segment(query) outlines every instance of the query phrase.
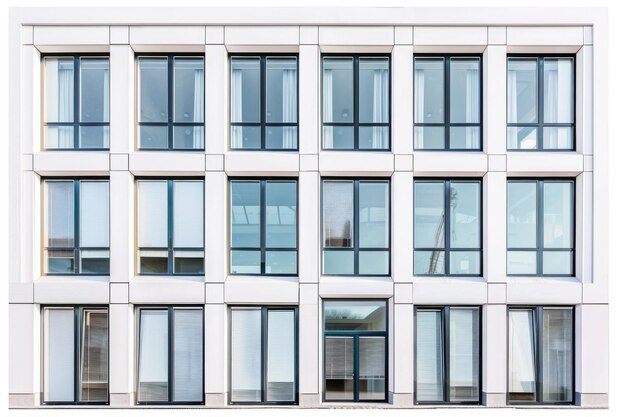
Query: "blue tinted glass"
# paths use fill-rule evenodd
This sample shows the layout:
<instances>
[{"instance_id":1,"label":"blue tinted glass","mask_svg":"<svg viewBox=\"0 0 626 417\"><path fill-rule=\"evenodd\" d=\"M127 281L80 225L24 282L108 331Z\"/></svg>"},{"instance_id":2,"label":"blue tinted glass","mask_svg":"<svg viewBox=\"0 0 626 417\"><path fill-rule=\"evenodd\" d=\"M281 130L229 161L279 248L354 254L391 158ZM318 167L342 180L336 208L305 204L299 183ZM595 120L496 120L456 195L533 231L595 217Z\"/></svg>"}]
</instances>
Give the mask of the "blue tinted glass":
<instances>
[{"instance_id":1,"label":"blue tinted glass","mask_svg":"<svg viewBox=\"0 0 626 417\"><path fill-rule=\"evenodd\" d=\"M266 224L266 246L269 248L296 248L296 182L288 182L268 181L266 184L266 206L265 210Z\"/></svg>"},{"instance_id":2,"label":"blue tinted glass","mask_svg":"<svg viewBox=\"0 0 626 417\"><path fill-rule=\"evenodd\" d=\"M233 181L231 184L231 247L236 248L256 248L260 247L260 184L258 181L254 182L243 182Z\"/></svg>"},{"instance_id":3,"label":"blue tinted glass","mask_svg":"<svg viewBox=\"0 0 626 417\"><path fill-rule=\"evenodd\" d=\"M139 122L168 122L168 62L166 57L156 57L152 58L142 57L139 61L140 102L139 117Z\"/></svg>"},{"instance_id":4,"label":"blue tinted glass","mask_svg":"<svg viewBox=\"0 0 626 417\"><path fill-rule=\"evenodd\" d=\"M260 58L256 57L233 57L231 61L231 122L260 122Z\"/></svg>"},{"instance_id":5,"label":"blue tinted glass","mask_svg":"<svg viewBox=\"0 0 626 417\"><path fill-rule=\"evenodd\" d=\"M354 251L323 251L323 274L330 275L336 274L341 275L349 275L354 274Z\"/></svg>"}]
</instances>

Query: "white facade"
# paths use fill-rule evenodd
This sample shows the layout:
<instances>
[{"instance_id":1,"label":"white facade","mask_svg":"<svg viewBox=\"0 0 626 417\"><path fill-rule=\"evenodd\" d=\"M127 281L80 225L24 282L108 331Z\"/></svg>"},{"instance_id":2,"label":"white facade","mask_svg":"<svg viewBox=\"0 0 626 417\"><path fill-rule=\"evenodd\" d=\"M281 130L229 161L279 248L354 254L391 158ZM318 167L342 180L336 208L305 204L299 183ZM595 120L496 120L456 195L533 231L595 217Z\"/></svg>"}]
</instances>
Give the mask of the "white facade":
<instances>
[{"instance_id":1,"label":"white facade","mask_svg":"<svg viewBox=\"0 0 626 417\"><path fill-rule=\"evenodd\" d=\"M9 151L9 240L9 403L11 407L42 407L42 305L109 305L109 377L110 407L133 407L136 402L136 322L134 305L204 304L204 390L206 407L228 407L229 382L228 306L233 305L297 305L299 318L299 407L325 407L322 397L324 383L322 301L331 298L387 299L389 323L388 370L388 407L414 407L414 306L443 305L482 305L482 405L490 407L507 407L507 305L575 305L575 404L586 407L608 407L608 234L607 23L605 9L417 9L254 9L242 13L241 9L81 9L32 9L12 9L10 22ZM417 277L413 275L413 204L411 194L414 177L464 177L483 177L483 277L474 278L452 277ZM346 277L321 275L320 181L328 177L383 177L391 180L391 277ZM320 57L322 53L391 53L391 152L335 152L321 149ZM291 52L299 56L299 151L229 151L229 52ZM229 276L228 179L245 176L298 178L298 277ZM205 272L203 277L149 277L136 275L136 193L134 177L205 177ZM186 52L205 53L205 153L138 151L136 135L136 52ZM422 53L482 53L483 140L481 153L413 151L413 56ZM567 53L576 55L576 148L569 152L506 152L507 53ZM506 269L507 243L507 179L517 177L566 177L575 179L575 273L573 277L508 277ZM110 276L45 277L42 264L42 177L108 177L110 181ZM42 144L42 53L102 53L110 55L110 151L44 151Z\"/></svg>"}]
</instances>

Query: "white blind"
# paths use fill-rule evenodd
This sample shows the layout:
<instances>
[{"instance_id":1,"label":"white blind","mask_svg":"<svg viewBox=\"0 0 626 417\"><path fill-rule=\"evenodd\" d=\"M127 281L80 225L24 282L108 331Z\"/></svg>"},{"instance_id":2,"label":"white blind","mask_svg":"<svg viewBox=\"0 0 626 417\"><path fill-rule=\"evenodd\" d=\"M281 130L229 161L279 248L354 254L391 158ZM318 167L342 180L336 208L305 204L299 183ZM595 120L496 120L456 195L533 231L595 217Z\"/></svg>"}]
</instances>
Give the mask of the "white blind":
<instances>
[{"instance_id":1,"label":"white blind","mask_svg":"<svg viewBox=\"0 0 626 417\"><path fill-rule=\"evenodd\" d=\"M416 313L416 381L417 385L416 394L416 401L443 401L443 347L441 317L441 311L424 310Z\"/></svg>"},{"instance_id":2,"label":"white blind","mask_svg":"<svg viewBox=\"0 0 626 417\"><path fill-rule=\"evenodd\" d=\"M80 367L80 401L107 401L108 397L108 311L105 309L83 310Z\"/></svg>"},{"instance_id":3,"label":"white blind","mask_svg":"<svg viewBox=\"0 0 626 417\"><path fill-rule=\"evenodd\" d=\"M204 186L204 182L200 181L173 181L173 199L174 247L191 247L200 248L204 247L204 195L203 190Z\"/></svg>"},{"instance_id":4,"label":"white blind","mask_svg":"<svg viewBox=\"0 0 626 417\"><path fill-rule=\"evenodd\" d=\"M535 369L533 312L530 310L511 310L509 313L509 392L518 393L533 393L535 390Z\"/></svg>"},{"instance_id":5,"label":"white blind","mask_svg":"<svg viewBox=\"0 0 626 417\"><path fill-rule=\"evenodd\" d=\"M295 383L294 379L295 373L294 316L294 311L268 310L267 321L267 386L266 401L295 401Z\"/></svg>"},{"instance_id":6,"label":"white blind","mask_svg":"<svg viewBox=\"0 0 626 417\"><path fill-rule=\"evenodd\" d=\"M479 371L479 354L478 349L479 345L478 308L451 308L449 313L450 329L450 378L450 401L477 401L479 393L478 379Z\"/></svg>"},{"instance_id":7,"label":"white blind","mask_svg":"<svg viewBox=\"0 0 626 417\"><path fill-rule=\"evenodd\" d=\"M368 378L385 378L385 341L384 337L359 337L359 375L361 379Z\"/></svg>"},{"instance_id":8,"label":"white blind","mask_svg":"<svg viewBox=\"0 0 626 417\"><path fill-rule=\"evenodd\" d=\"M109 247L109 181L81 181L80 186L80 241L81 247Z\"/></svg>"},{"instance_id":9,"label":"white blind","mask_svg":"<svg viewBox=\"0 0 626 417\"><path fill-rule=\"evenodd\" d=\"M75 339L74 328L74 308L45 308L45 346L44 401L74 401L74 373L75 367L74 344Z\"/></svg>"},{"instance_id":10,"label":"white blind","mask_svg":"<svg viewBox=\"0 0 626 417\"><path fill-rule=\"evenodd\" d=\"M137 196L138 246L141 247L155 247L160 248L167 247L168 219L167 181L137 181Z\"/></svg>"},{"instance_id":11,"label":"white blind","mask_svg":"<svg viewBox=\"0 0 626 417\"><path fill-rule=\"evenodd\" d=\"M326 379L352 379L354 371L353 350L353 337L326 337L326 374L325 372Z\"/></svg>"},{"instance_id":12,"label":"white blind","mask_svg":"<svg viewBox=\"0 0 626 417\"><path fill-rule=\"evenodd\" d=\"M168 314L167 310L142 310L140 314L139 367L139 388L138 397L139 401L168 401Z\"/></svg>"},{"instance_id":13,"label":"white blind","mask_svg":"<svg viewBox=\"0 0 626 417\"><path fill-rule=\"evenodd\" d=\"M174 386L173 401L202 401L203 395L202 379L203 365L203 332L202 325L203 311L200 309L174 309L174 371L173 382Z\"/></svg>"},{"instance_id":14,"label":"white blind","mask_svg":"<svg viewBox=\"0 0 626 417\"><path fill-rule=\"evenodd\" d=\"M236 402L261 401L261 309L232 309L231 315L231 400Z\"/></svg>"}]
</instances>

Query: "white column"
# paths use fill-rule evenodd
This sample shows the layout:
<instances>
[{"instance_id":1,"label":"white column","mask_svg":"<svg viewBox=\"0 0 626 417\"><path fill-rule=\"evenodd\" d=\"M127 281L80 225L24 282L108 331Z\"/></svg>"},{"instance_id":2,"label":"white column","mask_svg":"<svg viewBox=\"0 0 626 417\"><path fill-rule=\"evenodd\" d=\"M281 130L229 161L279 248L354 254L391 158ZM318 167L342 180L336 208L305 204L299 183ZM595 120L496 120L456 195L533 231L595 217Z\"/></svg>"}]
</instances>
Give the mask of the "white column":
<instances>
[{"instance_id":1,"label":"white column","mask_svg":"<svg viewBox=\"0 0 626 417\"><path fill-rule=\"evenodd\" d=\"M42 213L43 208L41 198L41 178L33 171L22 171L21 176L22 189L21 198L21 230L19 243L21 243L21 249L17 252L21 252L21 264L15 273L10 273L8 278L10 283L20 283L27 284L31 283L42 275L40 259L42 254L41 229L43 225L40 220L43 218Z\"/></svg>"},{"instance_id":2,"label":"white column","mask_svg":"<svg viewBox=\"0 0 626 417\"><path fill-rule=\"evenodd\" d=\"M122 406L127 407L134 404L135 387L134 382L136 380L135 375L136 366L135 357L135 321L133 311L133 305L125 304L109 304L109 380L110 402L111 406Z\"/></svg>"},{"instance_id":3,"label":"white column","mask_svg":"<svg viewBox=\"0 0 626 417\"><path fill-rule=\"evenodd\" d=\"M483 108L484 129L483 142L483 149L490 154L504 154L506 151L506 126L507 118L506 114L507 86L507 74L506 45L488 45L483 55L484 59L483 90L484 101Z\"/></svg>"},{"instance_id":4,"label":"white column","mask_svg":"<svg viewBox=\"0 0 626 417\"><path fill-rule=\"evenodd\" d=\"M317 283L301 283L300 288L299 311L299 350L298 354L299 362L299 395L300 393L299 405L307 407L315 407L319 405L321 401L319 386L324 383L318 379L323 374L323 370L320 366L322 354L319 349L321 337L321 326L319 322L320 313L318 307L321 303L319 296L319 288Z\"/></svg>"},{"instance_id":5,"label":"white column","mask_svg":"<svg viewBox=\"0 0 626 417\"><path fill-rule=\"evenodd\" d=\"M315 283L319 281L320 231L320 201L319 197L320 189L320 178L318 172L300 172L299 176L298 191L298 231L299 245L298 249L299 277L300 282Z\"/></svg>"},{"instance_id":6,"label":"white column","mask_svg":"<svg viewBox=\"0 0 626 417\"><path fill-rule=\"evenodd\" d=\"M20 115L21 127L20 137L15 139L16 144L21 144L21 154L29 154L40 151L43 145L40 133L42 124L41 102L42 92L42 69L40 52L32 45L25 45L21 47L21 95L20 99L21 103Z\"/></svg>"},{"instance_id":7,"label":"white column","mask_svg":"<svg viewBox=\"0 0 626 417\"><path fill-rule=\"evenodd\" d=\"M319 116L320 112L320 104L319 100L320 90L319 84L320 76L320 63L319 56L320 54L318 45L300 45L299 51L299 149L301 154L316 154L319 148L318 141L320 120Z\"/></svg>"},{"instance_id":8,"label":"white column","mask_svg":"<svg viewBox=\"0 0 626 417\"><path fill-rule=\"evenodd\" d=\"M41 379L40 326L39 305L29 304L9 304L9 330L8 339L9 355L8 374L9 407L33 407L40 404Z\"/></svg>"},{"instance_id":9,"label":"white column","mask_svg":"<svg viewBox=\"0 0 626 417\"><path fill-rule=\"evenodd\" d=\"M413 150L413 89L410 87L413 86L413 45L394 45L392 55L392 92L391 96L392 100L392 118L391 122L392 140L392 150L394 154L412 154Z\"/></svg>"},{"instance_id":10,"label":"white column","mask_svg":"<svg viewBox=\"0 0 626 417\"><path fill-rule=\"evenodd\" d=\"M393 326L389 329L392 340L393 351L390 355L390 362L393 356L392 368L390 365L390 380L390 389L393 393L393 406L411 406L414 402L413 392L414 388L414 322L412 298L412 294L409 289L411 285L403 284L396 284L396 291L398 291L400 286L409 288L402 288L403 294L399 294L390 300L395 302L391 305L393 309Z\"/></svg>"},{"instance_id":11,"label":"white column","mask_svg":"<svg viewBox=\"0 0 626 417\"><path fill-rule=\"evenodd\" d=\"M127 153L131 152L136 148L135 143L135 100L136 96L135 81L135 66L134 53L132 49L129 45L110 45L110 153Z\"/></svg>"},{"instance_id":12,"label":"white column","mask_svg":"<svg viewBox=\"0 0 626 417\"><path fill-rule=\"evenodd\" d=\"M229 268L226 261L228 259L227 252L229 245L229 241L228 230L229 230L227 210L229 206L228 201L228 181L224 172L207 172L205 175L205 282L224 282L226 278Z\"/></svg>"},{"instance_id":13,"label":"white column","mask_svg":"<svg viewBox=\"0 0 626 417\"><path fill-rule=\"evenodd\" d=\"M222 407L226 405L228 388L227 387L228 376L227 371L229 367L228 362L229 354L227 350L228 343L227 308L226 304L205 304L205 323L204 336L205 350L204 367L205 389L205 402L207 406L214 407Z\"/></svg>"},{"instance_id":14,"label":"white column","mask_svg":"<svg viewBox=\"0 0 626 417\"><path fill-rule=\"evenodd\" d=\"M391 222L392 244L391 256L392 258L392 276L395 283L403 282L408 283L413 283L413 183L413 172L400 172L396 171L392 176L391 183L392 200L391 209Z\"/></svg>"},{"instance_id":15,"label":"white column","mask_svg":"<svg viewBox=\"0 0 626 417\"><path fill-rule=\"evenodd\" d=\"M506 256L507 242L506 235L507 203L506 199L507 193L507 181L506 172L498 172L490 171L484 176L483 189L483 207L484 211L483 216L483 229L484 237L483 241L484 261L484 276L488 282L506 282Z\"/></svg>"},{"instance_id":16,"label":"white column","mask_svg":"<svg viewBox=\"0 0 626 417\"><path fill-rule=\"evenodd\" d=\"M585 406L608 407L609 357L609 308L607 304L577 305L575 312L576 321L575 332L575 363L574 367L576 374L575 382L576 404Z\"/></svg>"},{"instance_id":17,"label":"white column","mask_svg":"<svg viewBox=\"0 0 626 417\"><path fill-rule=\"evenodd\" d=\"M128 171L111 171L110 177L109 189L110 197L110 281L128 283L131 277L135 276L135 229L134 225L135 213L134 194L135 188L133 175Z\"/></svg>"},{"instance_id":18,"label":"white column","mask_svg":"<svg viewBox=\"0 0 626 417\"><path fill-rule=\"evenodd\" d=\"M206 154L223 154L228 147L227 138L230 136L227 134L229 123L228 117L229 113L228 107L229 101L228 86L229 88L229 79L227 71L228 65L228 56L224 45L206 45L205 50L205 150Z\"/></svg>"},{"instance_id":19,"label":"white column","mask_svg":"<svg viewBox=\"0 0 626 417\"><path fill-rule=\"evenodd\" d=\"M494 304L483 306L482 318L482 384L483 404L489 407L501 407L506 405L507 375L507 308L505 304Z\"/></svg>"}]
</instances>

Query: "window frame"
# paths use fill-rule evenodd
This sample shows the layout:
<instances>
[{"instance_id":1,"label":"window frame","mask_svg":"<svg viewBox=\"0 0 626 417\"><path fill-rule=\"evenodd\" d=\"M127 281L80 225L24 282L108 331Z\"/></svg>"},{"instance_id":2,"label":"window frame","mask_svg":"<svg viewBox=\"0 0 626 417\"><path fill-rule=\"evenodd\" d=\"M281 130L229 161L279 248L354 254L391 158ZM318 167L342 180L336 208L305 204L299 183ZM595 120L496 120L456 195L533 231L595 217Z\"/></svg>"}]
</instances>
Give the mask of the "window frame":
<instances>
[{"instance_id":1,"label":"window frame","mask_svg":"<svg viewBox=\"0 0 626 417\"><path fill-rule=\"evenodd\" d=\"M228 133L228 150L237 152L244 151L256 152L260 151L283 152L299 152L300 136L299 122L300 120L300 61L298 52L290 53L286 52L268 53L259 53L248 52L244 53L229 53L228 58L228 124L229 128ZM295 58L296 66L296 122L267 122L266 117L267 95L267 73L266 68L267 58ZM259 72L260 85L259 92L260 99L259 108L259 122L232 122L232 58L259 58L260 67ZM296 148L266 148L266 127L296 127ZM232 147L232 128L237 126L248 127L260 127L260 148L236 148Z\"/></svg>"},{"instance_id":2,"label":"window frame","mask_svg":"<svg viewBox=\"0 0 626 417\"><path fill-rule=\"evenodd\" d=\"M135 144L135 151L144 152L161 152L165 151L184 152L197 152L204 153L206 148L206 96L207 92L206 85L206 56L202 53L181 52L173 53L161 53L155 52L151 53L135 52L134 60L135 62L136 95L135 116L135 135L136 139ZM203 100L204 107L203 122L174 122L174 106L175 102L174 91L174 62L176 58L195 58L202 59L203 63L203 85L204 89ZM141 58L167 58L167 79L168 113L166 122L141 122L141 116L140 112L141 104L141 84L140 67L139 62ZM201 127L203 130L203 148L174 148L174 127L179 126ZM141 136L140 132L141 126L148 126L167 127L168 134L167 139L168 144L167 148L141 148Z\"/></svg>"},{"instance_id":3,"label":"window frame","mask_svg":"<svg viewBox=\"0 0 626 417\"><path fill-rule=\"evenodd\" d=\"M321 276L328 276L363 277L390 277L392 272L391 270L392 262L392 243L393 241L391 221L392 211L392 185L390 177L334 177L321 177L320 196L320 247L321 255L320 264ZM389 225L387 232L389 241L387 248L363 248L364 252L372 251L388 253L387 274L361 274L359 270L359 221L360 217L359 210L359 190L361 182L369 182L386 183L388 186L388 217ZM352 238L354 243L352 248L324 248L324 228L325 224L324 211L324 181L352 182L353 190L353 203L352 201L353 215L352 219L353 225L353 234ZM347 252L352 251L354 254L353 274L340 274L334 273L330 274L324 272L324 251L342 251Z\"/></svg>"},{"instance_id":4,"label":"window frame","mask_svg":"<svg viewBox=\"0 0 626 417\"><path fill-rule=\"evenodd\" d=\"M519 305L507 305L507 332L506 336L507 352L506 368L507 372L506 385L507 383L506 396L507 405L574 405L576 401L576 357L577 353L576 348L576 310L575 306L569 305L535 305L519 304ZM542 391L543 378L542 374L543 366L542 340L543 338L543 309L569 309L571 312L572 337L571 344L571 352L572 360L571 364L572 376L571 382L572 396L572 401L543 401L543 389ZM510 310L531 310L533 319L534 356L535 360L534 373L535 371L535 389L534 393L535 397L535 401L509 400L510 391L509 387L510 367Z\"/></svg>"},{"instance_id":5,"label":"window frame","mask_svg":"<svg viewBox=\"0 0 626 417\"><path fill-rule=\"evenodd\" d=\"M42 387L41 405L47 406L66 405L85 405L89 406L100 405L109 405L111 392L110 389L111 353L111 319L108 305L81 305L59 304L42 304L40 307L40 320L42 343L41 366L42 374L41 389ZM47 353L44 336L46 327L45 318L45 309L73 309L74 319L74 339L73 343L74 353L74 401L45 401L44 395L45 389L45 357ZM86 310L101 310L107 312L107 401L80 401L80 371L81 353L83 330L83 312Z\"/></svg>"},{"instance_id":6,"label":"window frame","mask_svg":"<svg viewBox=\"0 0 626 417\"><path fill-rule=\"evenodd\" d=\"M74 54L70 53L48 53L42 54L40 59L41 65L41 72L42 90L41 94L42 106L41 143L42 150L47 151L60 152L67 151L102 151L109 152L111 143L110 125L111 107L111 65L110 54L106 53L96 53L95 52ZM99 58L108 60L109 70L109 88L108 92L109 96L109 122L84 122L80 121L80 114L81 108L80 104L81 92L81 58L95 59ZM45 62L46 58L73 58L73 122L49 122L45 120L47 113L45 94L46 90ZM80 126L91 127L109 127L109 146L100 148L86 147L80 147ZM73 127L73 147L69 148L51 148L47 147L47 135L46 126L58 127L62 127L66 126Z\"/></svg>"},{"instance_id":7,"label":"window frame","mask_svg":"<svg viewBox=\"0 0 626 417\"><path fill-rule=\"evenodd\" d=\"M482 355L483 353L483 324L482 322L483 314L481 305L414 305L413 308L413 327L415 330L417 319L417 315L418 311L439 311L441 314L441 321L443 352L442 362L443 372L443 401L417 401L417 377L414 364L413 374L414 386L413 399L414 405L443 405L447 404L456 405L482 405L483 361ZM478 311L478 388L479 392L477 401L450 401L450 309L469 309ZM417 364L417 336L415 333L413 337L414 351L414 360Z\"/></svg>"},{"instance_id":8,"label":"window frame","mask_svg":"<svg viewBox=\"0 0 626 417\"><path fill-rule=\"evenodd\" d=\"M507 189L506 193L507 207L507 219L509 210L509 198L508 185L511 183L529 183L534 182L536 186L536 204L535 208L536 220L536 248L509 248L508 237L508 218L506 223L507 233L507 239L506 248L507 252L506 273L507 277L576 277L576 241L577 235L576 224L577 220L576 215L576 178L558 177L544 177L540 178L516 177L507 177ZM544 224L543 220L544 206L544 185L546 182L551 183L572 183L571 208L571 222L572 248L544 248ZM543 273L543 252L567 252L571 253L571 262L572 274L547 274ZM529 252L531 251L535 252L536 258L536 274L512 274L508 272L508 260L509 252Z\"/></svg>"},{"instance_id":9,"label":"window frame","mask_svg":"<svg viewBox=\"0 0 626 417\"><path fill-rule=\"evenodd\" d=\"M42 275L49 276L110 276L111 270L111 254L110 250L111 242L111 226L110 221L111 217L110 178L106 177L42 177L42 200L44 203L43 211L44 225L41 230L42 250ZM108 233L109 247L82 247L81 243L80 224L81 219L80 200L80 185L82 181L91 182L104 182L108 184L109 212L109 224ZM74 231L74 246L65 248L59 247L48 247L45 237L48 232L47 216L49 212L48 199L49 201L48 186L48 182L73 182ZM80 272L81 254L82 250L108 251L109 269L108 273L102 273ZM74 266L74 273L48 272L48 266L45 261L46 257L45 252L51 250L72 250L74 254L73 258Z\"/></svg>"},{"instance_id":10,"label":"window frame","mask_svg":"<svg viewBox=\"0 0 626 417\"><path fill-rule=\"evenodd\" d=\"M417 53L413 54L412 77L413 90L412 103L413 112L412 110L413 128L412 137L413 145L412 147L414 152L483 152L484 131L483 90L483 53ZM479 85L478 89L479 93L479 101L478 108L480 121L477 123L452 123L450 120L450 107L451 103L450 94L450 60L457 58L464 60L478 59L479 65ZM435 58L443 58L443 73L444 89L443 93L444 109L444 121L441 123L417 123L415 120L415 95L417 91L415 83L415 62L421 59L427 60ZM444 127L444 148L440 149L415 148L415 134L414 129L417 127ZM464 148L450 148L450 131L451 127L479 127L479 147L470 149Z\"/></svg>"},{"instance_id":11,"label":"window frame","mask_svg":"<svg viewBox=\"0 0 626 417\"><path fill-rule=\"evenodd\" d=\"M168 244L167 248L163 247L139 247L139 224L138 220L135 228L136 232L135 243L135 274L139 276L204 276L206 273L206 232L205 228L206 224L206 186L204 177L148 177L143 176L134 178L135 204L135 220L140 216L138 203L139 195L137 183L141 181L167 181L167 203L168 227L167 236ZM175 181L200 182L203 184L202 191L203 211L202 215L203 221L202 227L203 239L203 272L199 273L175 273L174 252L179 251L185 252L190 251L200 251L200 248L186 247L173 247L174 233L174 193L173 186ZM139 256L141 250L150 251L168 251L168 271L161 273L149 273L141 272L141 268Z\"/></svg>"},{"instance_id":12,"label":"window frame","mask_svg":"<svg viewBox=\"0 0 626 417\"><path fill-rule=\"evenodd\" d=\"M534 58L537 62L537 123L509 123L508 118L508 108L509 96L508 79L506 91L507 103L507 133L505 137L507 152L575 152L577 147L576 126L577 101L576 82L577 78L576 65L577 63L575 54L567 53L543 53L539 54L525 53L509 53L506 57L507 65L506 73L508 77L509 63L510 59L521 59L519 60ZM543 73L544 63L546 58L563 58L572 60L572 123L543 123L544 116L543 112L544 108L544 77ZM537 130L537 148L532 149L508 148L508 127L535 127ZM543 127L571 127L572 131L572 147L568 149L562 148L544 148L543 131Z\"/></svg>"},{"instance_id":13,"label":"window frame","mask_svg":"<svg viewBox=\"0 0 626 417\"><path fill-rule=\"evenodd\" d=\"M227 191L228 211L227 215L229 235L228 236L228 275L237 276L265 276L288 277L294 277L299 275L299 195L298 178L286 177L231 177L228 181L228 193ZM295 237L295 248L266 248L266 186L268 181L270 182L295 183L296 190ZM258 248L252 248L246 247L240 248L232 246L232 234L233 230L232 223L232 184L237 182L242 183L259 183L259 223L259 235L260 243ZM274 274L265 272L266 268L266 251L292 252L296 252L296 271L293 273L282 273ZM232 273L232 250L239 251L260 251L260 273Z\"/></svg>"},{"instance_id":14,"label":"window frame","mask_svg":"<svg viewBox=\"0 0 626 417\"><path fill-rule=\"evenodd\" d=\"M444 274L415 274L415 262L413 256L413 277L482 277L484 270L483 248L484 244L483 221L483 182L482 177L413 177L413 229L415 226L415 209L416 197L414 189L416 183L431 183L444 182L444 214L445 222L444 227L445 239L443 248L416 248L414 235L413 238L413 253L429 251L431 252L440 251L444 253ZM479 186L479 195L480 211L479 216L480 220L479 235L480 248L451 248L450 243L451 232L450 197L451 182L470 183L477 183ZM475 274L450 274L450 257L451 253L454 252L479 252L479 273Z\"/></svg>"},{"instance_id":15,"label":"window frame","mask_svg":"<svg viewBox=\"0 0 626 417\"><path fill-rule=\"evenodd\" d=\"M264 406L289 405L299 405L299 310L298 305L228 305L228 326L229 330L228 339L228 352L229 356L228 369L228 405L260 405ZM248 310L261 311L261 344L260 348L261 378L261 401L232 401L232 310ZM268 311L293 311L294 315L294 401L268 401L267 399L268 340Z\"/></svg>"},{"instance_id":16,"label":"window frame","mask_svg":"<svg viewBox=\"0 0 626 417\"><path fill-rule=\"evenodd\" d=\"M392 152L392 105L393 101L392 92L392 57L390 53L370 53L321 53L320 58L320 121L321 126L320 131L321 144L320 145L321 151L360 152ZM388 92L389 90L388 116L388 123L361 123L359 120L360 109L359 90L359 78L360 58L387 58L388 62L389 79ZM353 119L352 123L332 122L324 122L323 118L324 106L324 58L352 58L353 86ZM332 127L337 126L352 127L354 131L352 148L328 148L324 147L323 127ZM368 127L387 127L389 134L389 145L385 148L359 148L359 126Z\"/></svg>"}]
</instances>

